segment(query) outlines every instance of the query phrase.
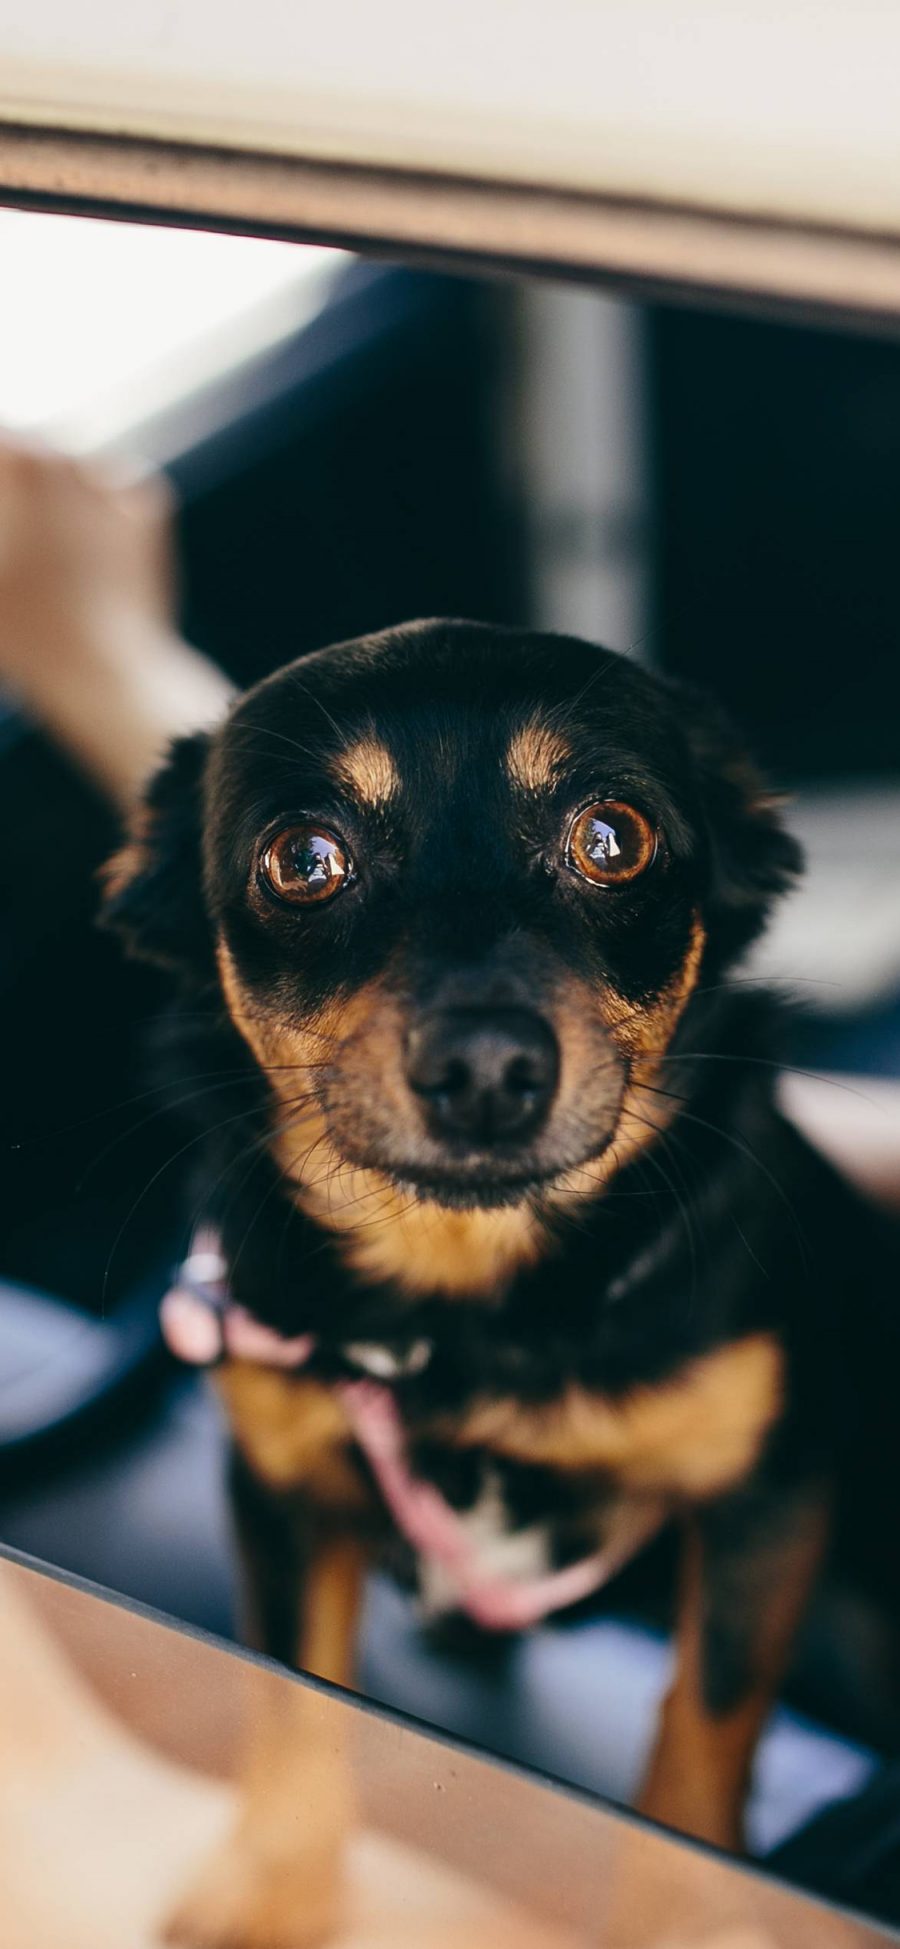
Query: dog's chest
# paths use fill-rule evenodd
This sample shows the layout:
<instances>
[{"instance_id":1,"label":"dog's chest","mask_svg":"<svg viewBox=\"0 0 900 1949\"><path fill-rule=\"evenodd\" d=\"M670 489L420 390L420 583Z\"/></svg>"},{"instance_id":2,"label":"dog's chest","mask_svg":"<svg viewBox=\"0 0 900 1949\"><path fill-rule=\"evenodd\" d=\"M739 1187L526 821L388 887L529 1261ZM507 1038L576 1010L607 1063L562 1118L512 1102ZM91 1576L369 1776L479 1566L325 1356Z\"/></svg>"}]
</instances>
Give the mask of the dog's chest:
<instances>
[{"instance_id":1,"label":"dog's chest","mask_svg":"<svg viewBox=\"0 0 900 1949\"><path fill-rule=\"evenodd\" d=\"M462 1608L479 1622L509 1627L532 1623L599 1587L621 1568L662 1521L667 1512L662 1500L629 1498L594 1483L576 1485L551 1472L502 1462L488 1454L470 1458L461 1483L458 1454L431 1453L426 1493L437 1492L442 1513L435 1528L409 1535L400 1521L401 1554L415 1558L415 1583L427 1617ZM447 1513L455 1527L447 1535Z\"/></svg>"},{"instance_id":2,"label":"dog's chest","mask_svg":"<svg viewBox=\"0 0 900 1949\"><path fill-rule=\"evenodd\" d=\"M698 1500L723 1491L748 1474L782 1406L783 1354L779 1343L767 1333L756 1333L689 1361L661 1381L613 1396L596 1387L570 1382L548 1401L528 1404L508 1391L473 1390L454 1400L424 1389L425 1376L404 1385L385 1355L377 1363L391 1394L418 1472L435 1478L450 1501L463 1511L477 1503L487 1471L501 1469L505 1501L526 1527L531 1515L527 1498L537 1496L536 1519L574 1498L580 1508L613 1492L627 1496L664 1495L676 1500ZM353 1431L339 1384L311 1373L296 1377L237 1361L222 1373L221 1384L237 1439L259 1474L281 1488L309 1486L353 1441ZM373 1376L376 1365L367 1357L365 1372Z\"/></svg>"},{"instance_id":3,"label":"dog's chest","mask_svg":"<svg viewBox=\"0 0 900 1949\"><path fill-rule=\"evenodd\" d=\"M614 1575L678 1507L722 1493L743 1478L754 1465L779 1405L780 1351L768 1337L760 1334L714 1352L679 1369L666 1383L632 1391L617 1399L570 1382L554 1399L535 1407L514 1398L478 1396L410 1446L411 1460L455 1512L457 1534L433 1549L428 1533L410 1538L419 1550L418 1582L428 1611L454 1607L460 1588L460 1563L481 1589L514 1590L533 1619L558 1606L560 1583L593 1565L594 1589Z\"/></svg>"},{"instance_id":4,"label":"dog's chest","mask_svg":"<svg viewBox=\"0 0 900 1949\"><path fill-rule=\"evenodd\" d=\"M523 1524L509 1503L499 1472L488 1467L484 1472L476 1499L468 1509L457 1512L461 1545L486 1580L522 1585L547 1576L555 1565L555 1526L550 1516L533 1516ZM447 1564L438 1556L421 1549L416 1552L416 1581L424 1613L431 1617L457 1608L459 1584Z\"/></svg>"},{"instance_id":5,"label":"dog's chest","mask_svg":"<svg viewBox=\"0 0 900 1949\"><path fill-rule=\"evenodd\" d=\"M440 1359L425 1340L402 1355L379 1342L347 1342L337 1358L322 1354L322 1372L293 1377L235 1365L223 1379L238 1439L257 1469L279 1488L297 1488L330 1507L381 1506L394 1563L415 1561L416 1580L427 1611L466 1608L479 1623L514 1629L572 1602L609 1580L676 1508L715 1496L740 1481L753 1466L780 1405L781 1351L770 1337L758 1333L687 1363L664 1381L614 1396L572 1381L538 1404L476 1385L441 1384Z\"/></svg>"}]
</instances>

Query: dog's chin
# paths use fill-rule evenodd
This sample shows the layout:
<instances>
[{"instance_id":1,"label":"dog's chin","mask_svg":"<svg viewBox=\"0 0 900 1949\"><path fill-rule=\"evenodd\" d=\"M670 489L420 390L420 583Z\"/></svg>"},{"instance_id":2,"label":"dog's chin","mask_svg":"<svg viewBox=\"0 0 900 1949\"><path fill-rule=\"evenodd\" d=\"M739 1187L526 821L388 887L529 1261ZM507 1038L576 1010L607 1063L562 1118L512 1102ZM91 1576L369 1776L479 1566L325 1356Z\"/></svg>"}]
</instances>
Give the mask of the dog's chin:
<instances>
[{"instance_id":1,"label":"dog's chin","mask_svg":"<svg viewBox=\"0 0 900 1949\"><path fill-rule=\"evenodd\" d=\"M445 1168L396 1165L379 1167L404 1198L454 1211L495 1211L527 1205L539 1206L550 1190L571 1171L589 1158L564 1159L542 1168L522 1166L519 1170L510 1162L492 1169L488 1161L474 1168L458 1165ZM590 1151L590 1160L595 1160L606 1146L604 1142Z\"/></svg>"},{"instance_id":2,"label":"dog's chin","mask_svg":"<svg viewBox=\"0 0 900 1949\"><path fill-rule=\"evenodd\" d=\"M334 1154L352 1171L362 1171L409 1205L412 1201L456 1212L493 1212L531 1205L537 1214L569 1174L598 1161L616 1139L617 1122L594 1135L592 1142L562 1147L557 1154L518 1152L512 1146L491 1152L437 1152L431 1156L408 1157L392 1145L370 1144L363 1149L331 1133Z\"/></svg>"},{"instance_id":3,"label":"dog's chin","mask_svg":"<svg viewBox=\"0 0 900 1949\"><path fill-rule=\"evenodd\" d=\"M533 1175L495 1180L483 1176L468 1178L457 1175L401 1176L393 1173L394 1181L402 1195L414 1197L419 1203L436 1205L449 1211L494 1211L523 1205L536 1196L551 1179L542 1175Z\"/></svg>"}]
</instances>

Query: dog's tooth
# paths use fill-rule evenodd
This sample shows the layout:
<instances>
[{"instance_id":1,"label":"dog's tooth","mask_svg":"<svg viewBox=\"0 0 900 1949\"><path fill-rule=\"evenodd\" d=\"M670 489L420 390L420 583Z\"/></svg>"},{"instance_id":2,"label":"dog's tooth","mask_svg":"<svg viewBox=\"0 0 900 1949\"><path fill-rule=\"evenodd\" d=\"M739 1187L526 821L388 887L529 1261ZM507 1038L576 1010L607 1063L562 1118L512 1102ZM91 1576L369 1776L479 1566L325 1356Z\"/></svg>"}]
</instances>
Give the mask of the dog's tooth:
<instances>
[{"instance_id":1,"label":"dog's tooth","mask_svg":"<svg viewBox=\"0 0 900 1949\"><path fill-rule=\"evenodd\" d=\"M387 1380L396 1379L402 1370L398 1357L388 1349L375 1343L353 1342L345 1345L342 1351L346 1360L374 1378Z\"/></svg>"},{"instance_id":2,"label":"dog's tooth","mask_svg":"<svg viewBox=\"0 0 900 1949\"><path fill-rule=\"evenodd\" d=\"M399 1354L378 1343L360 1342L347 1343L343 1349L344 1357L352 1364L376 1379L387 1381L422 1372L431 1358L432 1343L424 1338L414 1342L405 1353Z\"/></svg>"}]
</instances>

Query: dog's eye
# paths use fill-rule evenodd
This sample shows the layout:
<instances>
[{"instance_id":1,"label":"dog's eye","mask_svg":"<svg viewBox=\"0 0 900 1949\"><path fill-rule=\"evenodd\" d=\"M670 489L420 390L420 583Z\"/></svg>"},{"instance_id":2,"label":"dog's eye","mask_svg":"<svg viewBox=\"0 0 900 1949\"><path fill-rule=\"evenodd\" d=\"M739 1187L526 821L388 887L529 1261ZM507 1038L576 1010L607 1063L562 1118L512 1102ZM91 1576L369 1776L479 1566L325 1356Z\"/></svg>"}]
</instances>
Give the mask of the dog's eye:
<instances>
[{"instance_id":1,"label":"dog's eye","mask_svg":"<svg viewBox=\"0 0 900 1949\"><path fill-rule=\"evenodd\" d=\"M329 830L311 825L296 824L282 829L269 840L261 852L259 861L260 875L267 889L280 900L293 905L306 905L331 900L351 877L351 860L347 849L339 837Z\"/></svg>"},{"instance_id":2,"label":"dog's eye","mask_svg":"<svg viewBox=\"0 0 900 1949\"><path fill-rule=\"evenodd\" d=\"M632 881L651 865L657 851L657 835L647 818L635 808L614 799L592 804L577 815L569 830L566 845L567 863L586 879L598 885L614 887Z\"/></svg>"}]
</instances>

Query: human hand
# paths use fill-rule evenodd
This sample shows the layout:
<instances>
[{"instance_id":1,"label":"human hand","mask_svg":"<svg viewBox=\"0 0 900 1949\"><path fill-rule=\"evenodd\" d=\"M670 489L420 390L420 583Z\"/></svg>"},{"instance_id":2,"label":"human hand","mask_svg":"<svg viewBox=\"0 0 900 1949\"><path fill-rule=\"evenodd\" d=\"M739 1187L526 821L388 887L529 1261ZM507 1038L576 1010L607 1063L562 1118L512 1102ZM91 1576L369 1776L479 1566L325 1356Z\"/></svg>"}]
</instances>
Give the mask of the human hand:
<instances>
[{"instance_id":1,"label":"human hand","mask_svg":"<svg viewBox=\"0 0 900 1949\"><path fill-rule=\"evenodd\" d=\"M164 480L73 460L45 447L0 435L0 675L29 712L122 807L130 806L173 736L215 723L226 711L232 692L220 670L183 641L174 626L174 557L170 494Z\"/></svg>"},{"instance_id":2,"label":"human hand","mask_svg":"<svg viewBox=\"0 0 900 1949\"><path fill-rule=\"evenodd\" d=\"M81 463L44 447L0 436L0 675L13 682L25 698L42 698L52 677L71 659L96 654L102 645L134 644L139 634L171 628L174 593L174 580L169 491L160 476L129 479L124 470Z\"/></svg>"}]
</instances>

